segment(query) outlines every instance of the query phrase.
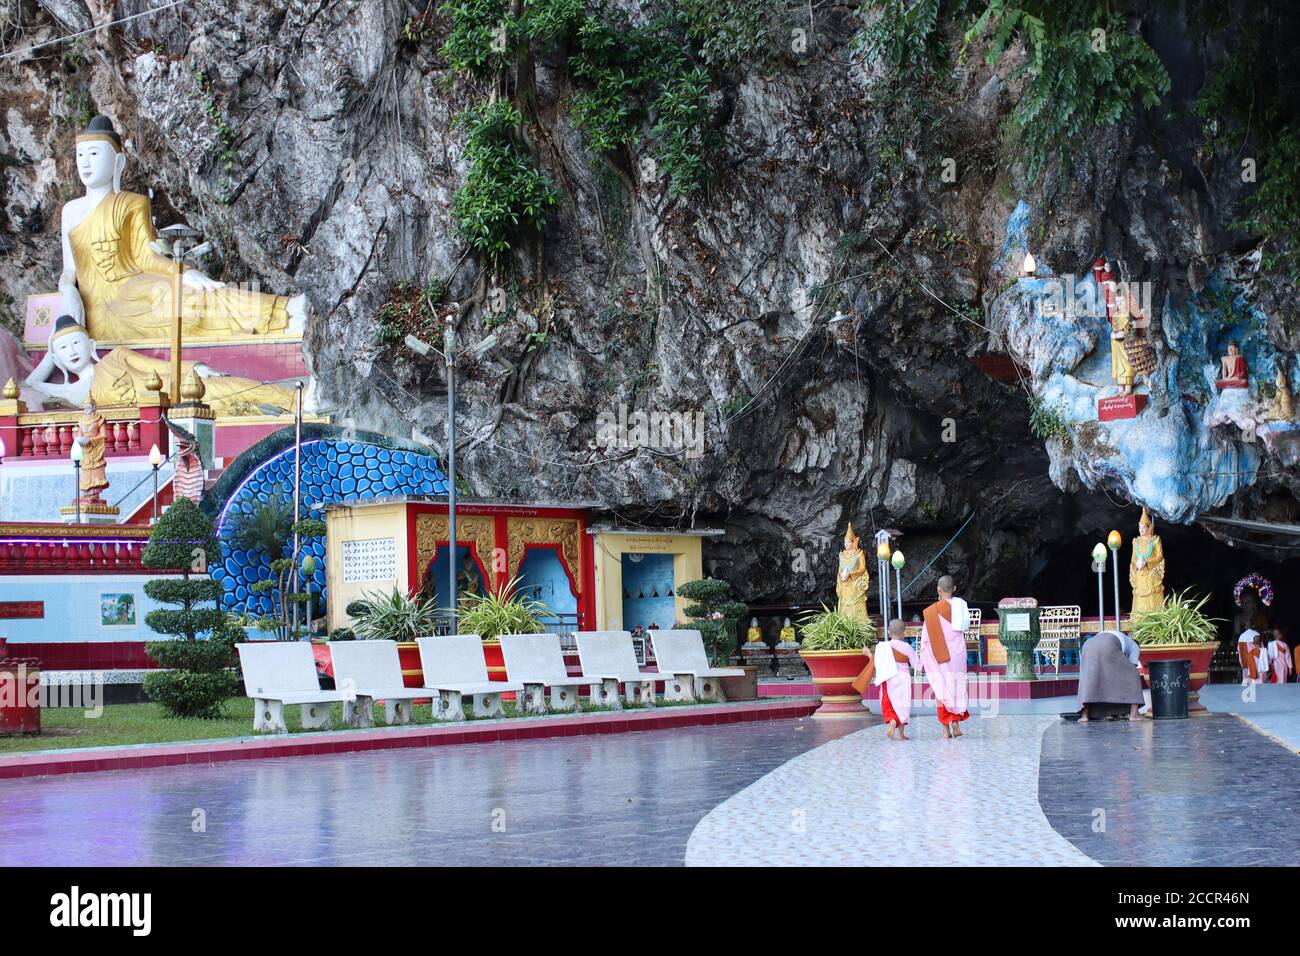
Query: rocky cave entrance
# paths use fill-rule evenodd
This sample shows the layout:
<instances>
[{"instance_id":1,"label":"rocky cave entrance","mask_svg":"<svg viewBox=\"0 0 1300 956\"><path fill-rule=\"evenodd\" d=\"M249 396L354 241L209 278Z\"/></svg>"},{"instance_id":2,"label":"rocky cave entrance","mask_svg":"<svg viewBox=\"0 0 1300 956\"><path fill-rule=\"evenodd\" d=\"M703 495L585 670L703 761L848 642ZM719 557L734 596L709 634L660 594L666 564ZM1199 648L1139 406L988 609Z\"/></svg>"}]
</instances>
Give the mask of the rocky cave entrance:
<instances>
[{"instance_id":1,"label":"rocky cave entrance","mask_svg":"<svg viewBox=\"0 0 1300 956\"><path fill-rule=\"evenodd\" d=\"M1211 596L1204 609L1211 617L1222 619L1220 637L1235 636L1234 618L1239 609L1234 605L1233 590L1235 583L1251 572L1258 572L1272 583L1275 596L1272 606L1264 609L1271 625L1286 628L1289 642L1294 640L1300 616L1300 555L1282 560L1267 558L1245 546L1232 546L1220 540L1199 524L1187 526L1158 523L1157 532L1161 537L1166 558L1165 595L1190 587L1192 594ZM1096 575L1091 569L1091 550L1104 536L1093 533L1053 545L1040 551L1041 568L1029 578L1026 592L1053 603L1079 604L1085 617L1097 615ZM1120 527L1125 541L1120 551L1119 574L1120 603L1126 612L1132 603L1127 573L1131 556L1130 530ZM1107 615L1113 614L1112 572L1108 564L1105 578Z\"/></svg>"}]
</instances>

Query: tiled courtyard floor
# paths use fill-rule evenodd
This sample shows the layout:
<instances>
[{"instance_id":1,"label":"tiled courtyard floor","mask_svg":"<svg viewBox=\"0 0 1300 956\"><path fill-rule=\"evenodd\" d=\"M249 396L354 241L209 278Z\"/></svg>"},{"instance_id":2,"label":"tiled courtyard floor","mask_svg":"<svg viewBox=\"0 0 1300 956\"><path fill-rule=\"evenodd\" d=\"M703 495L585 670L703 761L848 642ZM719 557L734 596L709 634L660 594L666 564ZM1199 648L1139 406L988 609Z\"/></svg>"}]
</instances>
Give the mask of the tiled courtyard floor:
<instances>
[{"instance_id":1,"label":"tiled courtyard floor","mask_svg":"<svg viewBox=\"0 0 1300 956\"><path fill-rule=\"evenodd\" d=\"M585 864L681 865L691 828L715 805L794 756L860 728L861 722L805 720L755 722L605 736L572 737L435 748L247 761L203 767L178 767L0 781L0 865L440 865ZM194 832L195 811L200 811L207 832Z\"/></svg>"},{"instance_id":2,"label":"tiled courtyard floor","mask_svg":"<svg viewBox=\"0 0 1300 956\"><path fill-rule=\"evenodd\" d=\"M1061 723L1059 717L1025 715L970 719L961 739L945 740L934 717L914 720L906 743L888 741L878 725L797 757L717 807L696 827L687 849L687 865L861 865L865 866L990 865L1094 866L1093 862L1053 830L1037 802L1039 741L1048 727Z\"/></svg>"},{"instance_id":3,"label":"tiled courtyard floor","mask_svg":"<svg viewBox=\"0 0 1300 956\"><path fill-rule=\"evenodd\" d=\"M1003 715L967 721L964 739L945 741L933 716L917 716L909 743L887 742L877 719L833 721L793 719L631 733L279 759L0 781L0 865L412 865L701 864L1236 865L1300 863L1300 838L1262 822L1300 809L1300 757L1229 715L1161 722L1071 724L1053 715Z\"/></svg>"}]
</instances>

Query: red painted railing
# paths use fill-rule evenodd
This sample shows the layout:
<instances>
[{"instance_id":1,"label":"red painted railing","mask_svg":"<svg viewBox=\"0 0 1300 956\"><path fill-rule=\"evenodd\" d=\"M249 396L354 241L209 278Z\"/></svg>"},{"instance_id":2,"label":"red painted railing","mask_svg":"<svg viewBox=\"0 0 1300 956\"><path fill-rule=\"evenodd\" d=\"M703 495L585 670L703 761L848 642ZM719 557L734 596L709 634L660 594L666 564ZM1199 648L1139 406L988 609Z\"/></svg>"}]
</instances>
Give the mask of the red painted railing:
<instances>
[{"instance_id":1,"label":"red painted railing","mask_svg":"<svg viewBox=\"0 0 1300 956\"><path fill-rule=\"evenodd\" d=\"M34 522L30 523L0 523L0 575L33 574L90 574L137 573L164 574L168 572L157 568L145 568L141 563L141 556L148 543L150 529L139 525L81 526Z\"/></svg>"},{"instance_id":2,"label":"red painted railing","mask_svg":"<svg viewBox=\"0 0 1300 956\"><path fill-rule=\"evenodd\" d=\"M48 412L13 415L0 415L0 436L4 439L7 461L67 459L77 432L78 411L68 410L55 413ZM168 451L168 430L161 420L162 407L156 406L105 408L98 410L105 418L105 455L111 457L147 455L155 443L165 455Z\"/></svg>"}]
</instances>

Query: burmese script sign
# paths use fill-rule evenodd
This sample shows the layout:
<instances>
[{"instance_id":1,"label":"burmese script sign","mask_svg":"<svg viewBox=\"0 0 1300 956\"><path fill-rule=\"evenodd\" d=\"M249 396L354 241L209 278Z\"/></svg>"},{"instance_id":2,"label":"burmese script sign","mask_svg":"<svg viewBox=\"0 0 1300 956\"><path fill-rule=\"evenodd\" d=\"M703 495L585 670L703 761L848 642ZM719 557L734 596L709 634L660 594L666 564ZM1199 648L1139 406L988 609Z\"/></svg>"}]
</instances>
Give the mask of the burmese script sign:
<instances>
[{"instance_id":1,"label":"burmese script sign","mask_svg":"<svg viewBox=\"0 0 1300 956\"><path fill-rule=\"evenodd\" d=\"M44 601L0 601L0 619L44 619Z\"/></svg>"}]
</instances>

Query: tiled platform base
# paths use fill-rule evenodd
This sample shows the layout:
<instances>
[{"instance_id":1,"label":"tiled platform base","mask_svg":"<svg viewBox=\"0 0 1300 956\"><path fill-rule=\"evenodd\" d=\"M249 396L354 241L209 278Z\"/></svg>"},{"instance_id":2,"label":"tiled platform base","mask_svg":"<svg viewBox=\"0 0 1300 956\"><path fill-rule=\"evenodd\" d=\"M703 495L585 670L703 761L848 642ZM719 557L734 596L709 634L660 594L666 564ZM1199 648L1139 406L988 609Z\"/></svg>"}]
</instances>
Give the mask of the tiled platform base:
<instances>
[{"instance_id":1,"label":"tiled platform base","mask_svg":"<svg viewBox=\"0 0 1300 956\"><path fill-rule=\"evenodd\" d=\"M791 699L629 711L483 721L396 728L383 728L165 744L155 744L40 752L0 756L0 779L33 777L62 774L148 768L189 764L201 765L236 760L313 755L596 734L623 733L684 727L807 717L816 709L815 701Z\"/></svg>"}]
</instances>

